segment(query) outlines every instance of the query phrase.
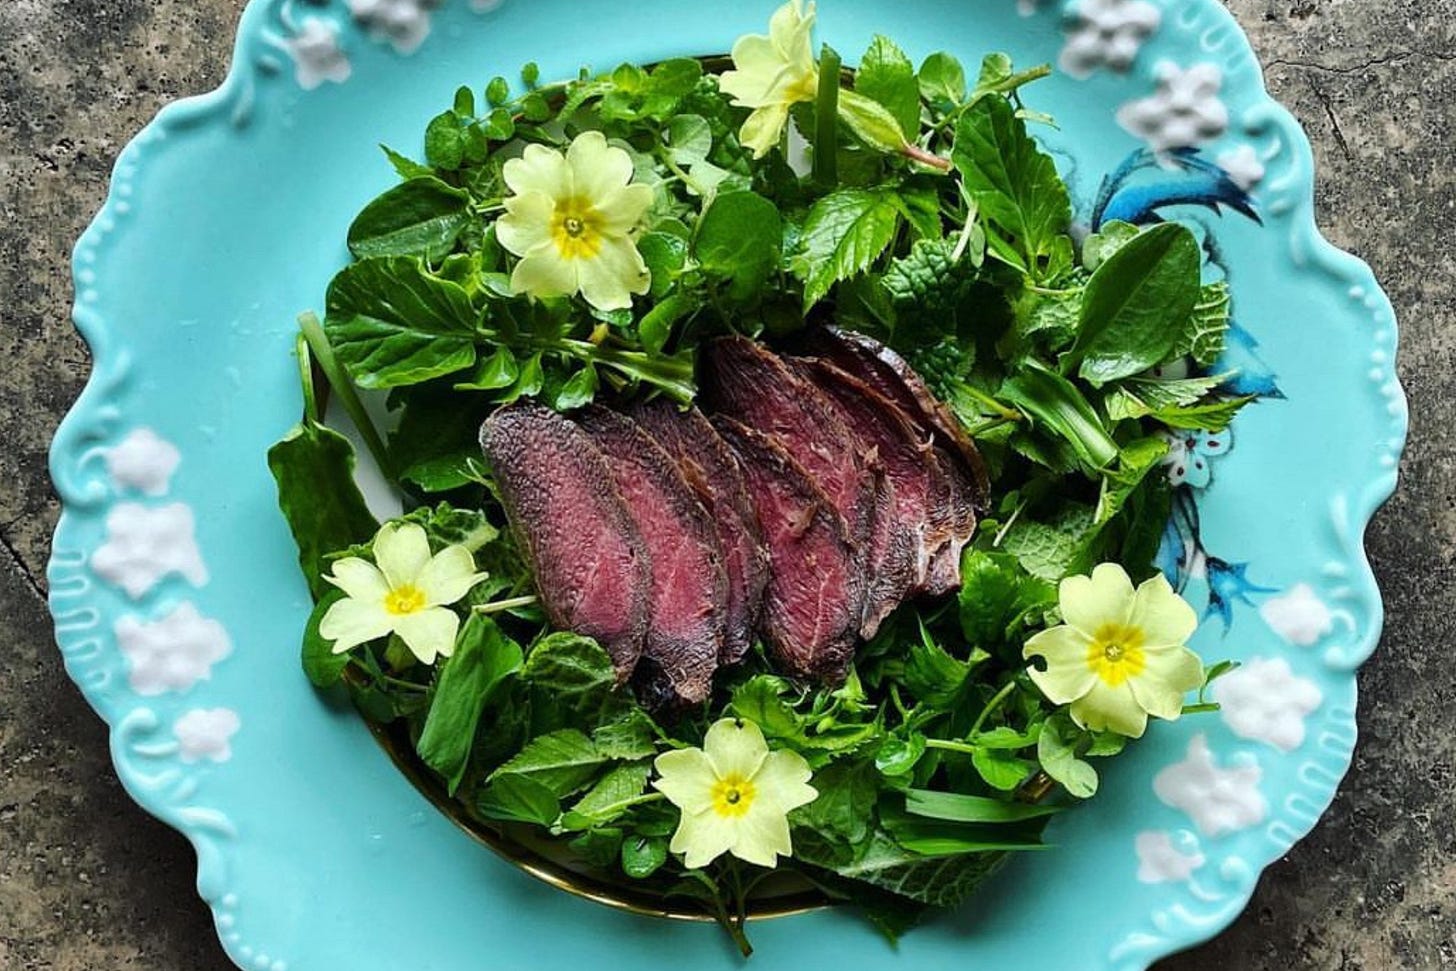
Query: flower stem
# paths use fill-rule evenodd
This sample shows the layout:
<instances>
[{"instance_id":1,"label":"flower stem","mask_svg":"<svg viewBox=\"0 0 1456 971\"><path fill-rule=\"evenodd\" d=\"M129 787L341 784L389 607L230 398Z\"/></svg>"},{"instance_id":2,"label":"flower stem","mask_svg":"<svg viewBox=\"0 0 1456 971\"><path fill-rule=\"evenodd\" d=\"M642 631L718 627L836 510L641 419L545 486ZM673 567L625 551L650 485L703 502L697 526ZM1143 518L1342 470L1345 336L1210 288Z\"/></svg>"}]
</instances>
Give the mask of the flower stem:
<instances>
[{"instance_id":1,"label":"flower stem","mask_svg":"<svg viewBox=\"0 0 1456 971\"><path fill-rule=\"evenodd\" d=\"M395 478L384 442L367 414L350 379L337 360L317 316L310 312L299 315L298 321L301 333L313 355L326 377L332 390L338 395L347 413L359 431L369 451L386 479L393 482Z\"/></svg>"},{"instance_id":2,"label":"flower stem","mask_svg":"<svg viewBox=\"0 0 1456 971\"><path fill-rule=\"evenodd\" d=\"M842 59L830 46L824 45L821 52L815 116L815 136L812 159L812 172L814 180L821 188L829 190L838 184L838 132L840 81Z\"/></svg>"},{"instance_id":3,"label":"flower stem","mask_svg":"<svg viewBox=\"0 0 1456 971\"><path fill-rule=\"evenodd\" d=\"M949 172L953 167L950 161L924 148L908 142L901 148L901 154L911 160L927 167L943 173Z\"/></svg>"},{"instance_id":4,"label":"flower stem","mask_svg":"<svg viewBox=\"0 0 1456 971\"><path fill-rule=\"evenodd\" d=\"M974 722L967 736L973 737L978 734L988 717L997 710L1018 687L1016 680L1014 678L1005 685L992 698L983 709Z\"/></svg>"},{"instance_id":5,"label":"flower stem","mask_svg":"<svg viewBox=\"0 0 1456 971\"><path fill-rule=\"evenodd\" d=\"M473 610L476 614L487 615L523 607L533 606L539 602L537 597L532 594L518 597L501 600L475 606Z\"/></svg>"}]
</instances>

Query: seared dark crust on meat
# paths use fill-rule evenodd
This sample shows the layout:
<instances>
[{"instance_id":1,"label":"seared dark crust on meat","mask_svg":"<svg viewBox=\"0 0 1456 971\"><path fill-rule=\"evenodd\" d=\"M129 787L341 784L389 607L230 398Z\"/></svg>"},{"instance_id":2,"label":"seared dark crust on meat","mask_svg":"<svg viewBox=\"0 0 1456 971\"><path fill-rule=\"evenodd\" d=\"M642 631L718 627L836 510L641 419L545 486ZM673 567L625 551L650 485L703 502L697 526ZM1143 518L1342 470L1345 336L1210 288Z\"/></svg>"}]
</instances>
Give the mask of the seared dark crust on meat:
<instances>
[{"instance_id":1,"label":"seared dark crust on meat","mask_svg":"<svg viewBox=\"0 0 1456 971\"><path fill-rule=\"evenodd\" d=\"M543 609L552 626L594 637L611 656L619 678L624 680L639 661L646 635L651 574L650 557L601 452L579 427L551 409L529 402L519 402L497 410L481 427L481 444L511 526L532 568Z\"/></svg>"},{"instance_id":2,"label":"seared dark crust on meat","mask_svg":"<svg viewBox=\"0 0 1456 971\"><path fill-rule=\"evenodd\" d=\"M708 697L723 646L726 627L727 579L715 524L671 456L633 419L594 404L576 416L577 422L605 456L611 456L610 471L652 562L652 575L645 642L634 680L640 700L650 708L677 707L700 703Z\"/></svg>"},{"instance_id":3,"label":"seared dark crust on meat","mask_svg":"<svg viewBox=\"0 0 1456 971\"><path fill-rule=\"evenodd\" d=\"M763 544L754 508L747 492L740 461L701 412L693 406L683 411L666 399L660 398L632 405L628 413L672 457L697 496L713 517L728 579L727 625L720 665L738 663L749 650L762 608L763 591L769 576L768 554Z\"/></svg>"},{"instance_id":4,"label":"seared dark crust on meat","mask_svg":"<svg viewBox=\"0 0 1456 971\"><path fill-rule=\"evenodd\" d=\"M845 536L843 521L806 470L772 438L723 415L712 420L719 433L740 458L770 558L770 571L760 628L773 657L787 674L837 685L846 678L862 616L864 581L857 551Z\"/></svg>"}]
</instances>

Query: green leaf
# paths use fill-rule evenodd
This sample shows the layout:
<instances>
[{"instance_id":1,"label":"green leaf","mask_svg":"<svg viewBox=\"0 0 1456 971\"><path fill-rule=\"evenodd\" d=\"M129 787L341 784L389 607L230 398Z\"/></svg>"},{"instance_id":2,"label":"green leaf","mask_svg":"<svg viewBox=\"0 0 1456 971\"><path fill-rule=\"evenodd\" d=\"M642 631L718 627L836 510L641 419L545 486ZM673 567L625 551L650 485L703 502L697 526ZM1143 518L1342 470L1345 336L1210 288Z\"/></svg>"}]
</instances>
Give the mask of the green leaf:
<instances>
[{"instance_id":1,"label":"green leaf","mask_svg":"<svg viewBox=\"0 0 1456 971\"><path fill-rule=\"evenodd\" d=\"M342 590L332 589L316 603L306 625L302 646L302 667L310 682L317 688L327 688L339 683L350 660L348 652L337 653L333 651L334 641L324 639L319 632L319 626L330 608L344 597Z\"/></svg>"},{"instance_id":2,"label":"green leaf","mask_svg":"<svg viewBox=\"0 0 1456 971\"><path fill-rule=\"evenodd\" d=\"M920 127L920 90L913 65L902 49L889 39L881 35L875 35L864 57L855 79L855 89L885 107L896 120L905 139L912 140L918 135Z\"/></svg>"},{"instance_id":3,"label":"green leaf","mask_svg":"<svg viewBox=\"0 0 1456 971\"><path fill-rule=\"evenodd\" d=\"M500 345L490 356L480 360L469 379L453 384L454 389L458 391L483 390L497 390L509 387L518 381L520 376L520 366L515 356L508 346Z\"/></svg>"},{"instance_id":4,"label":"green leaf","mask_svg":"<svg viewBox=\"0 0 1456 971\"><path fill-rule=\"evenodd\" d=\"M1041 151L1007 99L993 96L980 100L964 112L957 123L952 159L962 177L964 188L977 203L981 216L998 231L988 234L988 245L997 257L1037 279L1050 279L1063 269L1062 261L1070 262L1070 244L1064 235L1071 220L1070 199L1051 157Z\"/></svg>"},{"instance_id":5,"label":"green leaf","mask_svg":"<svg viewBox=\"0 0 1456 971\"><path fill-rule=\"evenodd\" d=\"M479 442L479 428L489 409L461 394L415 393L408 398L402 410L399 424L388 440L391 460L399 478L414 484L427 493L447 492L477 480L482 460Z\"/></svg>"},{"instance_id":6,"label":"green leaf","mask_svg":"<svg viewBox=\"0 0 1456 971\"><path fill-rule=\"evenodd\" d=\"M810 863L826 865L841 876L866 883L906 898L935 907L951 907L968 898L985 879L992 875L1005 859L1004 853L987 853L928 858L901 847L889 835L877 831L861 853L850 863L836 865L833 860L805 859ZM796 857L805 858L796 842Z\"/></svg>"},{"instance_id":7,"label":"green leaf","mask_svg":"<svg viewBox=\"0 0 1456 971\"><path fill-rule=\"evenodd\" d=\"M299 551L299 565L316 602L335 588L323 581L327 554L369 540L380 526L368 509L354 479L355 457L352 445L344 436L312 421L297 425L268 451L267 462L277 485L279 506L287 520Z\"/></svg>"},{"instance_id":8,"label":"green leaf","mask_svg":"<svg viewBox=\"0 0 1456 971\"><path fill-rule=\"evenodd\" d=\"M661 837L631 836L623 842L621 850L621 865L625 874L634 879L645 879L653 875L666 862L668 855L668 840Z\"/></svg>"},{"instance_id":9,"label":"green leaf","mask_svg":"<svg viewBox=\"0 0 1456 971\"><path fill-rule=\"evenodd\" d=\"M435 171L429 166L418 163L385 145L380 144L380 147L395 170L400 177L407 180L422 177L434 177Z\"/></svg>"},{"instance_id":10,"label":"green leaf","mask_svg":"<svg viewBox=\"0 0 1456 971\"><path fill-rule=\"evenodd\" d=\"M622 829L614 827L604 827L586 831L571 839L568 844L572 852L576 854L589 865L602 870L619 865L623 836Z\"/></svg>"},{"instance_id":11,"label":"green leaf","mask_svg":"<svg viewBox=\"0 0 1456 971\"><path fill-rule=\"evenodd\" d=\"M579 370L563 383L553 399L553 407L559 411L571 411L585 405L593 400L599 387L599 380L596 368L589 364Z\"/></svg>"},{"instance_id":12,"label":"green leaf","mask_svg":"<svg viewBox=\"0 0 1456 971\"><path fill-rule=\"evenodd\" d=\"M534 738L523 747L520 752L493 773L489 779L510 775L522 776L539 783L557 797L564 797L579 789L591 781L608 761L585 734L575 729L561 729Z\"/></svg>"},{"instance_id":13,"label":"green leaf","mask_svg":"<svg viewBox=\"0 0 1456 971\"><path fill-rule=\"evenodd\" d=\"M496 76L490 80L485 89L486 100L494 108L505 104L510 99L510 87L506 77ZM461 112L458 104L456 109L458 113L474 115L473 109L468 112Z\"/></svg>"},{"instance_id":14,"label":"green leaf","mask_svg":"<svg viewBox=\"0 0 1456 971\"><path fill-rule=\"evenodd\" d=\"M792 685L784 679L773 675L758 675L734 688L729 709L732 713L756 724L768 738L789 739L802 739L804 735L803 720L783 696L792 691Z\"/></svg>"},{"instance_id":15,"label":"green leaf","mask_svg":"<svg viewBox=\"0 0 1456 971\"><path fill-rule=\"evenodd\" d=\"M522 649L488 617L471 613L457 636L454 654L443 662L426 721L416 747L421 759L446 780L449 794L454 795L464 775L480 718L491 695L504 680L519 670L523 661Z\"/></svg>"},{"instance_id":16,"label":"green leaf","mask_svg":"<svg viewBox=\"0 0 1456 971\"><path fill-rule=\"evenodd\" d=\"M575 803L563 817L561 823L563 829L572 830L587 829L614 821L641 799L651 772L650 764L643 762L617 766L609 772Z\"/></svg>"},{"instance_id":17,"label":"green leaf","mask_svg":"<svg viewBox=\"0 0 1456 971\"><path fill-rule=\"evenodd\" d=\"M730 294L736 299L747 299L756 293L779 262L782 242L782 220L776 206L767 199L752 192L737 191L719 194L699 220L694 247L697 260L707 272L730 282Z\"/></svg>"},{"instance_id":18,"label":"green leaf","mask_svg":"<svg viewBox=\"0 0 1456 971\"><path fill-rule=\"evenodd\" d=\"M656 752L656 730L653 721L641 708L633 707L622 718L602 725L592 733L593 740L600 752L608 758L618 760L638 760L652 757Z\"/></svg>"},{"instance_id":19,"label":"green leaf","mask_svg":"<svg viewBox=\"0 0 1456 971\"><path fill-rule=\"evenodd\" d=\"M915 241L908 255L892 260L880 283L898 310L912 318L922 315L934 318L954 313L959 304L967 298L977 281L973 248L956 258L956 239L921 239ZM945 326L937 319L933 325L939 332Z\"/></svg>"},{"instance_id":20,"label":"green leaf","mask_svg":"<svg viewBox=\"0 0 1456 971\"><path fill-rule=\"evenodd\" d=\"M1060 807L1028 804L991 798L921 789L911 789L906 792L905 810L912 814L954 822L991 824L1019 822L1053 815L1061 811Z\"/></svg>"},{"instance_id":21,"label":"green leaf","mask_svg":"<svg viewBox=\"0 0 1456 971\"><path fill-rule=\"evenodd\" d=\"M850 762L840 761L820 770L813 776L810 785L817 790L818 796L811 802L793 811L789 819L795 827L807 828L819 837L847 849L867 839L879 788L878 774L872 762L858 761Z\"/></svg>"},{"instance_id":22,"label":"green leaf","mask_svg":"<svg viewBox=\"0 0 1456 971\"><path fill-rule=\"evenodd\" d=\"M1122 247L1138 236L1141 231L1138 226L1122 221L1114 220L1103 224L1099 231L1088 236L1083 244L1082 255L1083 266L1090 272L1095 271Z\"/></svg>"},{"instance_id":23,"label":"green leaf","mask_svg":"<svg viewBox=\"0 0 1456 971\"><path fill-rule=\"evenodd\" d=\"M926 737L918 732L912 732L906 739L896 735L886 736L876 756L875 765L882 775L888 778L908 775L913 770L926 751Z\"/></svg>"},{"instance_id":24,"label":"green leaf","mask_svg":"<svg viewBox=\"0 0 1456 971\"><path fill-rule=\"evenodd\" d=\"M839 93L838 104L839 117L856 137L867 146L884 154L899 154L908 146L899 121L891 111L876 101L856 91L843 90Z\"/></svg>"},{"instance_id":25,"label":"green leaf","mask_svg":"<svg viewBox=\"0 0 1456 971\"><path fill-rule=\"evenodd\" d=\"M962 63L952 55L944 52L937 52L927 56L918 73L918 83L921 94L928 102L953 105L961 103L965 99L967 92L966 74Z\"/></svg>"},{"instance_id":26,"label":"green leaf","mask_svg":"<svg viewBox=\"0 0 1456 971\"><path fill-rule=\"evenodd\" d=\"M1109 521L1117 515L1126 501L1168 453L1168 442L1160 436L1149 436L1130 443L1122 448L1116 467L1105 476L1095 515L1095 522L1100 525Z\"/></svg>"},{"instance_id":27,"label":"green leaf","mask_svg":"<svg viewBox=\"0 0 1456 971\"><path fill-rule=\"evenodd\" d=\"M1200 295L1201 251L1191 231L1176 223L1164 223L1142 232L1102 263L1087 284L1074 359L1080 361L1079 374L1096 386L1147 370L1172 356Z\"/></svg>"},{"instance_id":28,"label":"green leaf","mask_svg":"<svg viewBox=\"0 0 1456 971\"><path fill-rule=\"evenodd\" d=\"M1000 390L1000 396L1034 420L1038 425L1068 444L1087 467L1094 470L1104 468L1117 457L1118 447L1083 393L1065 377L1033 360L1024 369L1006 379Z\"/></svg>"},{"instance_id":29,"label":"green leaf","mask_svg":"<svg viewBox=\"0 0 1456 971\"><path fill-rule=\"evenodd\" d=\"M382 257L363 260L338 273L329 287L325 331L338 358L360 388L379 389L415 384L470 367L477 357L474 341L476 314L464 288L429 274L419 260L405 257Z\"/></svg>"},{"instance_id":30,"label":"green leaf","mask_svg":"<svg viewBox=\"0 0 1456 971\"><path fill-rule=\"evenodd\" d=\"M1016 556L1023 568L1033 575L1054 583L1073 573L1084 573L1090 571L1090 544L1097 534L1093 509L1070 503L1066 509L1047 522L1020 521L1007 530L1001 547Z\"/></svg>"},{"instance_id":31,"label":"green leaf","mask_svg":"<svg viewBox=\"0 0 1456 971\"><path fill-rule=\"evenodd\" d=\"M900 218L893 193L858 189L835 191L817 201L806 218L800 242L800 250L794 262L795 272L805 281L804 308L806 312L827 294L834 283L863 272L887 249L897 233Z\"/></svg>"},{"instance_id":32,"label":"green leaf","mask_svg":"<svg viewBox=\"0 0 1456 971\"><path fill-rule=\"evenodd\" d=\"M510 822L522 822L544 827L552 826L560 814L560 798L539 781L524 775L502 774L493 777L481 792L477 802L477 810L487 818Z\"/></svg>"},{"instance_id":33,"label":"green leaf","mask_svg":"<svg viewBox=\"0 0 1456 971\"><path fill-rule=\"evenodd\" d=\"M1014 556L967 547L962 557L962 585L958 595L960 624L968 644L990 650L997 645L1018 640L1027 614L1056 605L1056 589L1052 584L1027 572Z\"/></svg>"},{"instance_id":34,"label":"green leaf","mask_svg":"<svg viewBox=\"0 0 1456 971\"><path fill-rule=\"evenodd\" d=\"M998 852L1043 850L1047 848L1040 836L1046 820L1036 819L1016 823L970 824L931 819L882 808L881 817L884 828L903 849L921 857L960 857Z\"/></svg>"},{"instance_id":35,"label":"green leaf","mask_svg":"<svg viewBox=\"0 0 1456 971\"><path fill-rule=\"evenodd\" d=\"M542 730L570 725L594 728L622 710L627 701L614 693L616 676L610 657L592 638L564 632L555 632L539 641L527 656L523 677L531 689L533 722Z\"/></svg>"},{"instance_id":36,"label":"green leaf","mask_svg":"<svg viewBox=\"0 0 1456 971\"><path fill-rule=\"evenodd\" d=\"M1231 294L1227 281L1218 281L1202 286L1198 299L1173 354L1177 357L1192 357L1201 367L1212 367L1224 351L1231 310Z\"/></svg>"},{"instance_id":37,"label":"green leaf","mask_svg":"<svg viewBox=\"0 0 1456 971\"><path fill-rule=\"evenodd\" d=\"M952 707L960 696L974 665L952 656L933 639L922 623L920 640L909 643L903 683L916 697L937 709L946 710Z\"/></svg>"},{"instance_id":38,"label":"green leaf","mask_svg":"<svg viewBox=\"0 0 1456 971\"><path fill-rule=\"evenodd\" d=\"M688 250L686 241L675 235L662 232L648 232L638 239L637 246L651 277L650 297L655 300L662 298L673 285L677 274L681 272L686 262Z\"/></svg>"},{"instance_id":39,"label":"green leaf","mask_svg":"<svg viewBox=\"0 0 1456 971\"><path fill-rule=\"evenodd\" d=\"M471 221L470 195L433 177L412 178L371 201L355 219L348 232L348 247L356 259L387 256L418 256L428 260L439 260L452 251L460 234Z\"/></svg>"},{"instance_id":40,"label":"green leaf","mask_svg":"<svg viewBox=\"0 0 1456 971\"><path fill-rule=\"evenodd\" d=\"M1017 789L1036 769L1036 764L1022 759L1003 749L976 747L971 756L972 764L976 772L987 785L998 791L1011 792Z\"/></svg>"},{"instance_id":41,"label":"green leaf","mask_svg":"<svg viewBox=\"0 0 1456 971\"><path fill-rule=\"evenodd\" d=\"M1038 758L1045 773L1063 786L1071 796L1081 799L1091 798L1096 793L1099 783L1097 772L1090 764L1077 757L1075 746L1080 733L1071 722L1069 715L1059 713L1046 721L1038 743Z\"/></svg>"},{"instance_id":42,"label":"green leaf","mask_svg":"<svg viewBox=\"0 0 1456 971\"><path fill-rule=\"evenodd\" d=\"M672 117L665 133L669 157L680 166L690 167L704 161L712 150L713 144L712 128L708 120L699 115L686 114Z\"/></svg>"},{"instance_id":43,"label":"green leaf","mask_svg":"<svg viewBox=\"0 0 1456 971\"><path fill-rule=\"evenodd\" d=\"M425 152L428 163L435 168L453 171L460 168L464 160L465 141L459 118L453 111L447 111L433 118L427 128L425 136Z\"/></svg>"}]
</instances>

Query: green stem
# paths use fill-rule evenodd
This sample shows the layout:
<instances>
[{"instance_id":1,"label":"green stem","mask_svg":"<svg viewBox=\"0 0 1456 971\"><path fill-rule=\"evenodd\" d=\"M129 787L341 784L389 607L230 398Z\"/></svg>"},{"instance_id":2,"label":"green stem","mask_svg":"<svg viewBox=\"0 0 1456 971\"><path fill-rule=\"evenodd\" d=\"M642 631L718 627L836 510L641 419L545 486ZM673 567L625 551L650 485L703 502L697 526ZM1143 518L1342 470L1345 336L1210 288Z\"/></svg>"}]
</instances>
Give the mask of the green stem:
<instances>
[{"instance_id":1,"label":"green stem","mask_svg":"<svg viewBox=\"0 0 1456 971\"><path fill-rule=\"evenodd\" d=\"M304 415L306 420L316 424L322 422L322 414L318 404L313 372L313 361L306 338L301 332L296 339L295 351L300 373L301 386L304 405Z\"/></svg>"},{"instance_id":2,"label":"green stem","mask_svg":"<svg viewBox=\"0 0 1456 971\"><path fill-rule=\"evenodd\" d=\"M974 722L968 734L970 738L978 734L988 717L998 709L1017 688L1017 682L1013 678L997 692L983 709Z\"/></svg>"},{"instance_id":3,"label":"green stem","mask_svg":"<svg viewBox=\"0 0 1456 971\"><path fill-rule=\"evenodd\" d=\"M527 595L474 606L473 611L477 614L486 615L538 604L538 598L533 595Z\"/></svg>"},{"instance_id":4,"label":"green stem","mask_svg":"<svg viewBox=\"0 0 1456 971\"><path fill-rule=\"evenodd\" d=\"M842 59L830 46L824 45L821 52L815 116L815 139L812 158L812 172L814 180L822 189L829 190L838 184L838 108Z\"/></svg>"},{"instance_id":5,"label":"green stem","mask_svg":"<svg viewBox=\"0 0 1456 971\"><path fill-rule=\"evenodd\" d=\"M349 377L337 360L317 316L309 311L298 318L301 334L326 377L332 390L338 395L347 413L359 431L369 451L385 477L393 483L395 478L384 442L366 412Z\"/></svg>"},{"instance_id":6,"label":"green stem","mask_svg":"<svg viewBox=\"0 0 1456 971\"><path fill-rule=\"evenodd\" d=\"M973 754L977 751L977 747L967 743L950 740L936 739L931 738L926 741L927 748L956 752L966 754Z\"/></svg>"}]
</instances>

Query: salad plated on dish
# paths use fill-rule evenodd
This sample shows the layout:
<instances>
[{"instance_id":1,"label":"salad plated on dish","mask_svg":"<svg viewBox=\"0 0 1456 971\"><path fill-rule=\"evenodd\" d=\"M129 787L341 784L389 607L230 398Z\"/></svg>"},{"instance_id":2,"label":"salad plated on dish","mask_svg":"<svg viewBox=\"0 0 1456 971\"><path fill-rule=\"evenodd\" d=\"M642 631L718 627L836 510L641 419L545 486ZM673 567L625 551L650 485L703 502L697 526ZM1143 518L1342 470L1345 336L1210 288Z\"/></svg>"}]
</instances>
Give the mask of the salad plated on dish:
<instances>
[{"instance_id":1,"label":"salad plated on dish","mask_svg":"<svg viewBox=\"0 0 1456 971\"><path fill-rule=\"evenodd\" d=\"M1187 647L1199 617L1161 573L1189 435L1212 443L1250 398L1224 367L1231 297L1196 227L1162 219L1132 193L1100 198L1092 225L1075 225L1067 186L1038 140L1035 82L1051 71L992 53L970 68L944 52L915 65L891 39L878 35L850 71L831 46L814 47L814 8L794 0L723 58L672 59L544 85L535 66L457 94L426 129L422 157L384 149L401 180L359 213L321 315L304 314L297 348L306 414L267 455L316 606L302 635L303 670L320 690L345 691L407 774L461 825L551 882L651 912L717 918L748 954L747 917L830 903L856 907L891 937L910 930L927 909L955 906L1019 853L1043 851L1047 820L1097 795L1098 769L1162 720L1215 709L1204 690L1233 664L1205 662ZM381 522L356 485L356 452L347 431L402 501L401 514ZM1183 200L1257 215L1248 195L1210 167L1211 193ZM1174 149L1145 162L1195 171L1197 155Z\"/></svg>"}]
</instances>

